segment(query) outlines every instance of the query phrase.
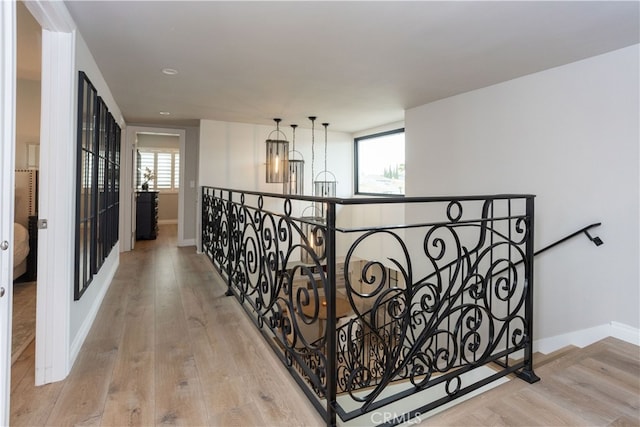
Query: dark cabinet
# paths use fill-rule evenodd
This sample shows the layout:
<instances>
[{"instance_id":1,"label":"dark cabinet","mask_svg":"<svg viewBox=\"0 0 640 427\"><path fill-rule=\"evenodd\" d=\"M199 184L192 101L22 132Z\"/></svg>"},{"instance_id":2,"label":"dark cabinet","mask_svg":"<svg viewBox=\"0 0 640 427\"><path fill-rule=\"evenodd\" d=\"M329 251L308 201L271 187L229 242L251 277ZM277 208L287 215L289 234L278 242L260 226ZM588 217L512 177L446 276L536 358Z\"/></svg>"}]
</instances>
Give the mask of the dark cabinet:
<instances>
[{"instance_id":1,"label":"dark cabinet","mask_svg":"<svg viewBox=\"0 0 640 427\"><path fill-rule=\"evenodd\" d=\"M158 192L149 191L145 192L137 192L136 217L136 240L145 240L156 239L158 232Z\"/></svg>"},{"instance_id":2,"label":"dark cabinet","mask_svg":"<svg viewBox=\"0 0 640 427\"><path fill-rule=\"evenodd\" d=\"M27 269L25 277L26 281L37 281L37 263L38 241L38 228L37 224L38 218L37 216L29 216L28 219L29 245L29 252L27 256Z\"/></svg>"}]
</instances>

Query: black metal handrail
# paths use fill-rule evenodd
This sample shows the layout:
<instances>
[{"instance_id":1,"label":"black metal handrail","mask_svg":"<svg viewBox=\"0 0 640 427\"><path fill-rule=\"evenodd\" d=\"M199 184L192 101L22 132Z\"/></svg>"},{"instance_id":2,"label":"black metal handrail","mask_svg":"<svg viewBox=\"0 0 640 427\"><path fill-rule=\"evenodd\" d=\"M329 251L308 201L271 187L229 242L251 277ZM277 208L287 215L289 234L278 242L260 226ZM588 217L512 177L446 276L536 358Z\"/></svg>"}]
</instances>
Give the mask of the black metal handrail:
<instances>
[{"instance_id":1,"label":"black metal handrail","mask_svg":"<svg viewBox=\"0 0 640 427\"><path fill-rule=\"evenodd\" d=\"M515 199L524 199L536 197L531 194L511 194L507 193L499 194L464 196L403 196L367 197L347 198L297 195L293 196L280 193L275 193L217 187L209 187L205 186L204 188L213 188L217 191L229 194L250 195L268 198L320 202L331 204L346 205L360 205L364 204L368 205L379 204L395 204L435 202L466 201L502 200Z\"/></svg>"},{"instance_id":2,"label":"black metal handrail","mask_svg":"<svg viewBox=\"0 0 640 427\"><path fill-rule=\"evenodd\" d=\"M579 230L564 237L554 242L535 252L534 253L535 256L539 255L552 248L583 233L597 246L603 245L603 241L598 237L593 237L589 234L588 230L592 228L600 226L601 224L599 221L598 223L594 223L584 227Z\"/></svg>"},{"instance_id":3,"label":"black metal handrail","mask_svg":"<svg viewBox=\"0 0 640 427\"><path fill-rule=\"evenodd\" d=\"M604 242L598 237L592 237L588 232L589 229L596 227L601 225L601 222L591 224L552 243L535 252L534 253L534 257L543 253L554 247L559 245L583 233L597 246L601 246ZM508 269L506 268L494 273L498 275L505 272ZM513 265L517 266L525 261L522 260Z\"/></svg>"},{"instance_id":4,"label":"black metal handrail","mask_svg":"<svg viewBox=\"0 0 640 427\"><path fill-rule=\"evenodd\" d=\"M548 250L565 242L583 233L597 246L600 246L604 243L599 236L592 237L587 230L601 225L601 222L591 224L580 229L534 252L534 256L540 255ZM435 271L421 280L423 281L428 280L438 273L438 271ZM455 260L444 266L443 265L442 269L450 267L460 260ZM509 267L496 271L494 274L498 275L505 272ZM518 266L524 262L524 260L520 260L513 265Z\"/></svg>"}]
</instances>

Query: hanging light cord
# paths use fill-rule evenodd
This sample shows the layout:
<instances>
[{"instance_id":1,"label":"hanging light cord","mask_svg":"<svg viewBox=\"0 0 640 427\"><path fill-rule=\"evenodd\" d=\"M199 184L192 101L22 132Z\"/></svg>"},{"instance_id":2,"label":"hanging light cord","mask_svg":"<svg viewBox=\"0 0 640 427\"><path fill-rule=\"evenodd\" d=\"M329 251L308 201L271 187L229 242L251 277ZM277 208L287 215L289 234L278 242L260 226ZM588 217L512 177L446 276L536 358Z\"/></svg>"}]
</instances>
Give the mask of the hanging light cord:
<instances>
[{"instance_id":1,"label":"hanging light cord","mask_svg":"<svg viewBox=\"0 0 640 427\"><path fill-rule=\"evenodd\" d=\"M314 170L315 154L314 148L315 140L314 133L315 135L314 127L314 123L316 119L315 115L308 118L311 120L312 124L312 145L311 149L312 153L312 162L311 166L312 172L312 183L314 179L315 180ZM315 189L313 184L312 186L312 196L316 195L315 194Z\"/></svg>"},{"instance_id":2,"label":"hanging light cord","mask_svg":"<svg viewBox=\"0 0 640 427\"><path fill-rule=\"evenodd\" d=\"M291 125L292 129L292 140L294 156L295 156L295 133L297 126L296 124L293 124Z\"/></svg>"},{"instance_id":3,"label":"hanging light cord","mask_svg":"<svg viewBox=\"0 0 640 427\"><path fill-rule=\"evenodd\" d=\"M279 139L280 132L279 129L279 124L281 120L280 118L274 118L274 120L276 123L276 139ZM276 145L276 156L279 156L279 148L280 144L278 142Z\"/></svg>"},{"instance_id":4,"label":"hanging light cord","mask_svg":"<svg viewBox=\"0 0 640 427\"><path fill-rule=\"evenodd\" d=\"M324 155L324 167L325 179L326 181L327 163L327 130L329 123L323 123L322 125L324 126L325 132L325 136Z\"/></svg>"}]
</instances>

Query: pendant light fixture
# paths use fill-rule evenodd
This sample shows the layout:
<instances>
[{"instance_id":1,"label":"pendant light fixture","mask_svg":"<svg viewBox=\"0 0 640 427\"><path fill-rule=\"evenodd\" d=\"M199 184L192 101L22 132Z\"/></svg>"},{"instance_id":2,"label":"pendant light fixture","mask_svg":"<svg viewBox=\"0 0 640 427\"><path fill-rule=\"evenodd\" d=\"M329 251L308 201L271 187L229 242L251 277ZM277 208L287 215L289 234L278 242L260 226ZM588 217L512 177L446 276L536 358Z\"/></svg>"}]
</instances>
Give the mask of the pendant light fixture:
<instances>
[{"instance_id":1,"label":"pendant light fixture","mask_svg":"<svg viewBox=\"0 0 640 427\"><path fill-rule=\"evenodd\" d=\"M292 149L289 153L288 166L288 178L283 185L283 194L298 195L304 195L304 158L300 152L296 151L295 142L295 133L298 125L293 124L291 125L292 131ZM299 155L300 159L296 159L296 154Z\"/></svg>"},{"instance_id":2,"label":"pendant light fixture","mask_svg":"<svg viewBox=\"0 0 640 427\"><path fill-rule=\"evenodd\" d=\"M325 248L324 241L325 238L322 226L326 221L315 201L309 206L303 210L301 219L305 220L301 225L303 235L307 238L308 247L301 245L301 261L304 263L313 263L312 251L320 259L324 258L324 252ZM315 171L314 169L315 157L315 116L309 116L312 126L311 151L312 155L311 168L311 175L313 179ZM316 195L314 187L312 187L312 196ZM306 214L307 210L312 210L311 215Z\"/></svg>"},{"instance_id":3,"label":"pendant light fixture","mask_svg":"<svg viewBox=\"0 0 640 427\"><path fill-rule=\"evenodd\" d=\"M286 139L286 135L279 129L280 118L276 118L272 119L276 122L276 130L270 133L266 141L266 183L284 183L288 181L289 164L288 159L289 150L288 147L289 143ZM270 139L274 132L276 133L275 139ZM284 139L279 139L281 134Z\"/></svg>"},{"instance_id":4,"label":"pendant light fixture","mask_svg":"<svg viewBox=\"0 0 640 427\"><path fill-rule=\"evenodd\" d=\"M337 182L334 174L327 169L327 136L329 123L323 123L325 139L324 142L324 169L315 177L314 184L314 192L316 196L323 197L336 197L336 192ZM322 202L320 212L323 217L324 216L325 204Z\"/></svg>"}]
</instances>

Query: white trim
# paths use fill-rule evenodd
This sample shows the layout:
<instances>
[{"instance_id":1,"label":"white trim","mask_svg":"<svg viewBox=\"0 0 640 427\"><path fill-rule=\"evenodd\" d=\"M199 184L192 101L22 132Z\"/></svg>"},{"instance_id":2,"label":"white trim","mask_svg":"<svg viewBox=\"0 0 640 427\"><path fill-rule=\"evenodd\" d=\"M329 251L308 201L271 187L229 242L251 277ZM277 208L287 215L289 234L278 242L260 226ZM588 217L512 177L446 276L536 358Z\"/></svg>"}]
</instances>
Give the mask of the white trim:
<instances>
[{"instance_id":1,"label":"white trim","mask_svg":"<svg viewBox=\"0 0 640 427\"><path fill-rule=\"evenodd\" d=\"M137 148L142 152L161 153L178 153L178 155L180 151L179 148L173 148L165 147L163 148L151 147L146 146L144 147ZM179 135L174 135L177 136Z\"/></svg>"},{"instance_id":2,"label":"white trim","mask_svg":"<svg viewBox=\"0 0 640 427\"><path fill-rule=\"evenodd\" d=\"M135 173L134 169L135 165L135 133L133 133L133 140L131 140L130 126L128 126L121 131L121 154L120 177L121 192L120 196L119 231L120 251L129 251L134 248L135 240L135 229L134 231L135 217Z\"/></svg>"},{"instance_id":3,"label":"white trim","mask_svg":"<svg viewBox=\"0 0 640 427\"><path fill-rule=\"evenodd\" d=\"M24 4L32 15L44 30L47 30L55 32L64 32L69 33L76 30L75 24L64 3L60 1L40 0L33 0L29 1L25 1Z\"/></svg>"},{"instance_id":4,"label":"white trim","mask_svg":"<svg viewBox=\"0 0 640 427\"><path fill-rule=\"evenodd\" d=\"M177 224L179 220L175 219L165 219L163 220L158 220L158 225L164 225Z\"/></svg>"},{"instance_id":5,"label":"white trim","mask_svg":"<svg viewBox=\"0 0 640 427\"><path fill-rule=\"evenodd\" d=\"M640 330L618 322L610 322L610 323L602 325L538 340L534 341L533 350L544 354L548 354L567 346L571 345L582 348L608 337L614 337L635 345L640 346Z\"/></svg>"},{"instance_id":6,"label":"white trim","mask_svg":"<svg viewBox=\"0 0 640 427\"><path fill-rule=\"evenodd\" d=\"M4 2L0 3L0 24L2 28L0 35L0 169L0 201L2 208L0 215L0 241L13 242L14 198L15 139L16 109L16 27L16 2ZM5 291L5 295L0 298L0 425L9 425L10 418L11 372L12 306L13 288L12 284L13 266L13 244L6 250L0 251L0 285Z\"/></svg>"},{"instance_id":7,"label":"white trim","mask_svg":"<svg viewBox=\"0 0 640 427\"><path fill-rule=\"evenodd\" d=\"M73 289L71 285L74 281L73 269L75 226L75 206L66 197L60 198L58 194L75 194L75 168L62 168L57 165L75 164L75 44L75 34L43 30L42 41L42 107L41 116L39 217L48 219L48 229L38 230L38 272L36 338L36 369L35 376L36 386L64 379L69 372L70 306L73 296Z\"/></svg>"},{"instance_id":8,"label":"white trim","mask_svg":"<svg viewBox=\"0 0 640 427\"><path fill-rule=\"evenodd\" d=\"M640 329L635 328L618 322L613 321L610 323L611 329L611 336L624 341L635 345L640 347Z\"/></svg>"},{"instance_id":9,"label":"white trim","mask_svg":"<svg viewBox=\"0 0 640 427\"><path fill-rule=\"evenodd\" d=\"M184 202L185 180L185 158L186 130L181 130L180 136L179 163L179 173L178 206L178 242L184 241Z\"/></svg>"},{"instance_id":10,"label":"white trim","mask_svg":"<svg viewBox=\"0 0 640 427\"><path fill-rule=\"evenodd\" d=\"M94 278L95 281L107 284L100 287L99 293L96 297L90 310L79 329L71 345L69 353L69 370L72 367L88 334L100 308L103 300L110 286L119 266L119 243L116 243L109 256L105 261L98 273Z\"/></svg>"},{"instance_id":11,"label":"white trim","mask_svg":"<svg viewBox=\"0 0 640 427\"><path fill-rule=\"evenodd\" d=\"M181 247L192 246L196 246L196 242L195 238L191 238L193 239L185 239L181 241L178 242L178 246Z\"/></svg>"}]
</instances>

